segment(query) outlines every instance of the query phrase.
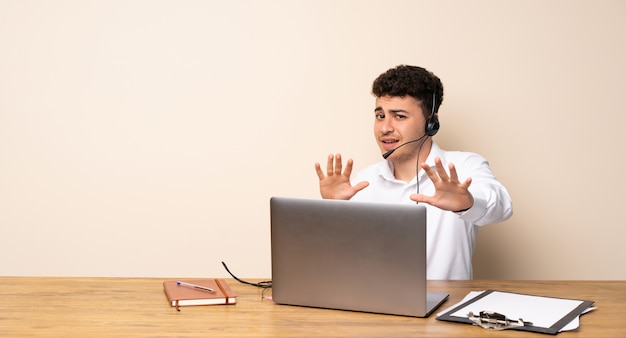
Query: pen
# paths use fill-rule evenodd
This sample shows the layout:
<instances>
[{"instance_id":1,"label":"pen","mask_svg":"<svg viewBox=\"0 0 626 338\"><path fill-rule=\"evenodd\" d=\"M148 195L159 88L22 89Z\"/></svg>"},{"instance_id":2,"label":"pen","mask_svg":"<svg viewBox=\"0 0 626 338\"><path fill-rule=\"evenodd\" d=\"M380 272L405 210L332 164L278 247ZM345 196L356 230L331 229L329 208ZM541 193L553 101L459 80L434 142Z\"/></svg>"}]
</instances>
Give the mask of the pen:
<instances>
[{"instance_id":1,"label":"pen","mask_svg":"<svg viewBox=\"0 0 626 338\"><path fill-rule=\"evenodd\" d=\"M177 281L177 285L182 286L183 286L199 290L211 293L216 293L216 291L211 288L194 284L184 282L180 281Z\"/></svg>"}]
</instances>

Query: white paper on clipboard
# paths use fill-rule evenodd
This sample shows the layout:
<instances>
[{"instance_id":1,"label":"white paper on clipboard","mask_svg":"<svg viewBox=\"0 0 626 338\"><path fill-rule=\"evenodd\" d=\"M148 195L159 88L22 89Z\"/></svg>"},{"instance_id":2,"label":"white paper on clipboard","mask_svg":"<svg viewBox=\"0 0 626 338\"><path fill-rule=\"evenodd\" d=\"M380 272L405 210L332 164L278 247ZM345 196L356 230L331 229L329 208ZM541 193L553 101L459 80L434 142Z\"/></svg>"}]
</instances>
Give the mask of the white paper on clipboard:
<instances>
[{"instance_id":1,"label":"white paper on clipboard","mask_svg":"<svg viewBox=\"0 0 626 338\"><path fill-rule=\"evenodd\" d=\"M587 301L537 296L491 290L488 294L477 300L471 301L480 295L485 291L475 291L471 292L460 302L438 313L438 317L446 313L449 316L461 318L466 318L470 312L479 313L482 311L493 311L504 315L508 318L513 320L522 319L527 322L532 322L532 326L540 328L549 328L567 316L580 306ZM575 316L568 324L562 327L559 331L566 331L578 328L579 324L579 316ZM588 307L581 315L595 308ZM451 313L448 312L455 308L457 309Z\"/></svg>"}]
</instances>

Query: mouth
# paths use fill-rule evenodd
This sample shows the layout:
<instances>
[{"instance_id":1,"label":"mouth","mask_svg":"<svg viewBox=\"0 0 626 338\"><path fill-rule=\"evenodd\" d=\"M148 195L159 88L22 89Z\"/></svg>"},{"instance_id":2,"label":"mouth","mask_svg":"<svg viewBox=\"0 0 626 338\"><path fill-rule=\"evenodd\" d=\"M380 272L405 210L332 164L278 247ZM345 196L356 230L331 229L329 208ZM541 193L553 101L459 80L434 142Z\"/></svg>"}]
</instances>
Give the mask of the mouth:
<instances>
[{"instance_id":1,"label":"mouth","mask_svg":"<svg viewBox=\"0 0 626 338\"><path fill-rule=\"evenodd\" d=\"M399 143L397 139L389 138L383 138L378 140L384 150L390 150L396 147L398 143Z\"/></svg>"}]
</instances>

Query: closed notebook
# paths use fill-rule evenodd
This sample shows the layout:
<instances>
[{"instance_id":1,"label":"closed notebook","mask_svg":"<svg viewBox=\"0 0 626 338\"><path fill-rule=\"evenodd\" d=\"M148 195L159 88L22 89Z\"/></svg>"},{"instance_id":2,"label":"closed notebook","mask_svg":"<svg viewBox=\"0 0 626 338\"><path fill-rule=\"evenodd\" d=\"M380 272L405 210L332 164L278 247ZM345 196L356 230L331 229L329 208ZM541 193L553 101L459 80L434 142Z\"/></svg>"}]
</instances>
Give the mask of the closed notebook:
<instances>
[{"instance_id":1,"label":"closed notebook","mask_svg":"<svg viewBox=\"0 0 626 338\"><path fill-rule=\"evenodd\" d=\"M197 279L193 280L183 280L182 282L207 288L214 290L214 293L209 292L191 287L180 285L177 280L163 281L164 290L171 306L178 308L180 306L209 305L226 305L235 304L237 295L229 286L224 279Z\"/></svg>"}]
</instances>

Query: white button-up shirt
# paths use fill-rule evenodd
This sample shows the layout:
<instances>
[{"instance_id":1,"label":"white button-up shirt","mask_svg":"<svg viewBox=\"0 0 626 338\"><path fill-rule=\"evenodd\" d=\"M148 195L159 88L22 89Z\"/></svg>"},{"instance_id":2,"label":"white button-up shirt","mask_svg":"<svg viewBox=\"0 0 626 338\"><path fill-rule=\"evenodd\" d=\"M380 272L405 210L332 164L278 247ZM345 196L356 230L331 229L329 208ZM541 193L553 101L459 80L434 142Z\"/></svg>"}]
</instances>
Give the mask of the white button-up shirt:
<instances>
[{"instance_id":1,"label":"white button-up shirt","mask_svg":"<svg viewBox=\"0 0 626 338\"><path fill-rule=\"evenodd\" d=\"M442 150L433 142L429 156L425 162L434 168L434 158L439 156L445 169L449 163L454 163L460 182L464 182L467 177L472 177L472 182L469 189L474 199L474 205L465 212L458 213L442 210L424 203L427 208L427 279L472 279L472 255L474 250L476 234L479 226L501 222L512 216L512 202L507 190L493 175L485 158L475 153ZM390 203L416 203L408 197L417 191L417 182L415 177L409 184L394 177L391 162L384 160L367 167L352 178L352 184L368 180L369 186L357 193L351 200L367 202ZM423 170L419 172L419 192L426 195L433 195L435 191L433 184Z\"/></svg>"}]
</instances>

